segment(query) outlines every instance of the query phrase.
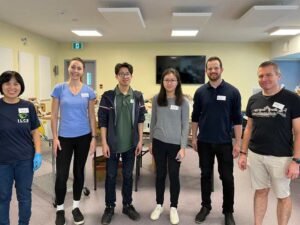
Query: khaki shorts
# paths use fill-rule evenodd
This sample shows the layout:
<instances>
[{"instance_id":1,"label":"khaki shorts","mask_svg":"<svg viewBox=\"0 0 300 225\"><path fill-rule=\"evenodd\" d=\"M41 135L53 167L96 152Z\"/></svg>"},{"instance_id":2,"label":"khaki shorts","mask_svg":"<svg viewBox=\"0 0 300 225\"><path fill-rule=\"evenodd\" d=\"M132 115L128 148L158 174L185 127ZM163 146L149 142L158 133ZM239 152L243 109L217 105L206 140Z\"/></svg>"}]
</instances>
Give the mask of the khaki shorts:
<instances>
[{"instance_id":1,"label":"khaki shorts","mask_svg":"<svg viewBox=\"0 0 300 225\"><path fill-rule=\"evenodd\" d=\"M249 150L248 153L248 167L250 171L250 175L251 179L252 187L256 190L268 188L272 188L272 189L275 194L277 198L287 198L290 194L290 179L286 177L286 172L289 165L291 161L291 157L282 157L268 156L257 154Z\"/></svg>"}]
</instances>

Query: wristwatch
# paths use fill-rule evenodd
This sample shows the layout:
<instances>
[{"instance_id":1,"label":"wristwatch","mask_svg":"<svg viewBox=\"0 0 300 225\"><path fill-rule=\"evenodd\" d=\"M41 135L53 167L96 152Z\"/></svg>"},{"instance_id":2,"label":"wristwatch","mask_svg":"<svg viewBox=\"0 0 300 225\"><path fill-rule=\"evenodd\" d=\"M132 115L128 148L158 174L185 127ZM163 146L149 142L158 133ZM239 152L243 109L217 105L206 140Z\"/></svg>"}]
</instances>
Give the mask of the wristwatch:
<instances>
[{"instance_id":1,"label":"wristwatch","mask_svg":"<svg viewBox=\"0 0 300 225\"><path fill-rule=\"evenodd\" d=\"M300 158L292 158L292 160L298 164L300 164Z\"/></svg>"}]
</instances>

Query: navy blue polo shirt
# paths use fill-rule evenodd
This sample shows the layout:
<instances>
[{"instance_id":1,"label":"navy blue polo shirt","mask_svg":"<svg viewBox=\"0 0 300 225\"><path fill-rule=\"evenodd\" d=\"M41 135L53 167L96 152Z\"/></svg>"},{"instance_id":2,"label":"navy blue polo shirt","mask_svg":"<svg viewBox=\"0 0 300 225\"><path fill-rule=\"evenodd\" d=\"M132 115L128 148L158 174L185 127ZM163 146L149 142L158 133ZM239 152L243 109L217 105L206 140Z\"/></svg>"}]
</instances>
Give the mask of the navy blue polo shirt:
<instances>
[{"instance_id":1,"label":"navy blue polo shirt","mask_svg":"<svg viewBox=\"0 0 300 225\"><path fill-rule=\"evenodd\" d=\"M223 80L221 84L216 88L212 87L209 82L203 85L195 91L193 108L192 117L192 122L198 122L199 128L198 141L209 143L219 144L232 143L232 126L242 124L241 103L241 97L238 89Z\"/></svg>"}]
</instances>

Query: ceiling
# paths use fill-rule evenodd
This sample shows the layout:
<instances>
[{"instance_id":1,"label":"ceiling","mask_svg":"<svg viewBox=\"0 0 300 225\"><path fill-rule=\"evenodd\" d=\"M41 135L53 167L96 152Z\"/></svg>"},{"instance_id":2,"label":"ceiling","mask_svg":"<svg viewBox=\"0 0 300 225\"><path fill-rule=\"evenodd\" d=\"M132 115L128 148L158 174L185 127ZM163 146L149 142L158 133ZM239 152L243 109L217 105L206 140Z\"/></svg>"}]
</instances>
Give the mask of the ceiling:
<instances>
[{"instance_id":1,"label":"ceiling","mask_svg":"<svg viewBox=\"0 0 300 225\"><path fill-rule=\"evenodd\" d=\"M0 21L23 28L32 32L60 42L78 41L89 42L209 42L243 42L272 41L281 37L269 36L268 31L275 27L300 27L300 0L264 0L260 1L254 0L134 0L0 0ZM200 29L196 37L170 37L171 29ZM103 37L79 37L72 33L71 29L96 29L102 33ZM137 8L133 11L129 10L119 13L120 8ZM115 11L107 11L107 8L118 8ZM282 5L284 9L277 9ZM272 9L270 6L277 6ZM269 6L265 8L259 6Z\"/></svg>"}]
</instances>

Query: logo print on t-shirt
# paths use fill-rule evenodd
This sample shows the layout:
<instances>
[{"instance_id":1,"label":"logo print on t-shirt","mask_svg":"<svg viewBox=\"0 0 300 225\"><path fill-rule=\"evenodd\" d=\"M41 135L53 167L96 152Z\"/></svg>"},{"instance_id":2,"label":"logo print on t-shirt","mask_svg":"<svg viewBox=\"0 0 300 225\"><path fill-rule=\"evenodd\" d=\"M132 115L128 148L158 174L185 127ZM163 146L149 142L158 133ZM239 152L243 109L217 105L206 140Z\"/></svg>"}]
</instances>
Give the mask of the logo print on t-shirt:
<instances>
[{"instance_id":1,"label":"logo print on t-shirt","mask_svg":"<svg viewBox=\"0 0 300 225\"><path fill-rule=\"evenodd\" d=\"M286 117L287 109L287 108L280 109L276 108L272 108L268 106L266 106L266 107L258 109L253 109L252 112L252 116L259 117L277 117L275 116L279 115L284 118Z\"/></svg>"},{"instance_id":2,"label":"logo print on t-shirt","mask_svg":"<svg viewBox=\"0 0 300 225\"><path fill-rule=\"evenodd\" d=\"M28 123L29 121L28 117L28 113L19 113L18 116L18 123Z\"/></svg>"}]
</instances>

